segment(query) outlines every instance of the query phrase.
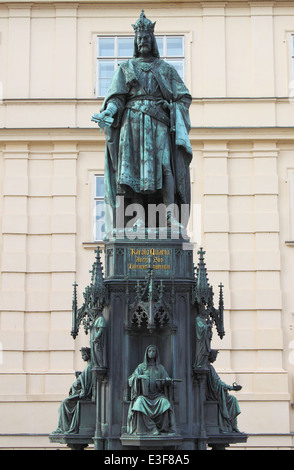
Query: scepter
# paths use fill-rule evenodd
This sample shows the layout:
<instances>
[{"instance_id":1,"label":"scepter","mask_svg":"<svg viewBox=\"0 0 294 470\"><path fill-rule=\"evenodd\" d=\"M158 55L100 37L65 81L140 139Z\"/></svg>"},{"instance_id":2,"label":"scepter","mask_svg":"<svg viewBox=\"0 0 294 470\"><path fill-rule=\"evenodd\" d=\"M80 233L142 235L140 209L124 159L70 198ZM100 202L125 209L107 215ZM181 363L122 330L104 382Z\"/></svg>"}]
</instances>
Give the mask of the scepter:
<instances>
[{"instance_id":1,"label":"scepter","mask_svg":"<svg viewBox=\"0 0 294 470\"><path fill-rule=\"evenodd\" d=\"M76 288L78 285L75 281L73 285L74 288L72 306L72 329L71 334L73 337L75 339L77 335L77 292Z\"/></svg>"},{"instance_id":2,"label":"scepter","mask_svg":"<svg viewBox=\"0 0 294 470\"><path fill-rule=\"evenodd\" d=\"M171 133L175 133L176 129L175 109L173 103L171 99L170 104L170 131Z\"/></svg>"},{"instance_id":3,"label":"scepter","mask_svg":"<svg viewBox=\"0 0 294 470\"><path fill-rule=\"evenodd\" d=\"M167 379L167 381L176 382L183 382L183 380L181 379L176 379L168 377L164 379L155 379L156 382L166 382ZM146 375L141 375L137 378L144 379L150 379L150 376Z\"/></svg>"},{"instance_id":4,"label":"scepter","mask_svg":"<svg viewBox=\"0 0 294 470\"><path fill-rule=\"evenodd\" d=\"M181 379L165 378L167 379L155 379L155 381L164 382L166 382L166 380L173 382L183 382L183 380Z\"/></svg>"},{"instance_id":5,"label":"scepter","mask_svg":"<svg viewBox=\"0 0 294 470\"><path fill-rule=\"evenodd\" d=\"M177 379L169 378L169 377L165 379L155 379L156 382L165 382L168 386L168 383L166 383L166 380L170 381L170 384L174 385L174 382L183 382L183 380L181 379ZM172 392L172 401L174 401L175 388L173 385Z\"/></svg>"}]
</instances>

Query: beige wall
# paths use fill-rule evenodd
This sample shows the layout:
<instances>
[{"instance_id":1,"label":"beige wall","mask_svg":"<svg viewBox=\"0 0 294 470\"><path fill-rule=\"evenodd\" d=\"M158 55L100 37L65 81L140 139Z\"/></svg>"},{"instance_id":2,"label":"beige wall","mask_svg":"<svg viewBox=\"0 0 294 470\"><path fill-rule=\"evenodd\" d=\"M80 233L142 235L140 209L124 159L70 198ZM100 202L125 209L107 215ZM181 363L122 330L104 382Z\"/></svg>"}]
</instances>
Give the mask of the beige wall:
<instances>
[{"instance_id":1,"label":"beige wall","mask_svg":"<svg viewBox=\"0 0 294 470\"><path fill-rule=\"evenodd\" d=\"M192 130L191 135L194 157L191 168L193 208L190 224L191 239L195 242L195 264L200 243L205 247L210 281L216 291L220 280L225 286L225 338L221 341L215 337L214 345L222 350L216 367L224 381L242 383L243 388L238 397L242 412L239 419L239 429L249 433L248 447L289 448L292 444L293 367L292 363L294 311L293 275L294 255L289 230L289 195L294 146L293 128L294 122L293 106L287 97L290 77L290 35L294 30L294 2L156 2L145 7L147 16L156 22L157 33L184 33L187 62L186 82L193 96L191 111ZM109 0L100 5L94 2L56 2L40 3L10 2L0 5L0 78L4 97L0 105L0 230L0 339L3 351L0 355L0 447L50 447L46 434L56 428L58 404L67 395L74 371L82 367L78 349L89 341L81 331L75 343L70 336L71 322L72 285L75 279L79 285L79 302L81 306L83 290L90 280L89 270L94 260L91 220L93 175L104 171L104 137L89 120L102 104L95 97L95 38L97 34L128 34L142 7L139 3L122 1L120 7Z\"/></svg>"}]
</instances>

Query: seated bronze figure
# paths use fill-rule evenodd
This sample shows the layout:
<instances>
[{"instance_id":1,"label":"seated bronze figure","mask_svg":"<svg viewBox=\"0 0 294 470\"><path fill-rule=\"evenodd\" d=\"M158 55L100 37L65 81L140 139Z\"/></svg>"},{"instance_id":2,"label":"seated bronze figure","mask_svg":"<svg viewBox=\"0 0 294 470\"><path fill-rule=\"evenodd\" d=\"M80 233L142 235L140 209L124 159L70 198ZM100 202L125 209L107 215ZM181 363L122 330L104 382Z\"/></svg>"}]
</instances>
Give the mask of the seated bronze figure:
<instances>
[{"instance_id":1,"label":"seated bronze figure","mask_svg":"<svg viewBox=\"0 0 294 470\"><path fill-rule=\"evenodd\" d=\"M170 391L172 381L165 369L160 363L158 350L156 346L150 345L146 348L143 362L136 368L134 372L129 378L129 384L131 388L131 402L128 415L127 431L129 434L158 435L162 433L175 433L175 425L173 408Z\"/></svg>"}]
</instances>

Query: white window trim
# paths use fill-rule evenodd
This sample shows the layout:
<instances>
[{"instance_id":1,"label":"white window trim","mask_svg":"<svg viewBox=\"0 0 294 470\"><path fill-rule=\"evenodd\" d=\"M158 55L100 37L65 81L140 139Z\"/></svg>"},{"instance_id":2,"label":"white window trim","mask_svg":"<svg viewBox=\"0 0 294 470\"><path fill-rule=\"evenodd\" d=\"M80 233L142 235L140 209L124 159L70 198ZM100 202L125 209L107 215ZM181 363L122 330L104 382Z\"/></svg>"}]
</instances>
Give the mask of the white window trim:
<instances>
[{"instance_id":1,"label":"white window trim","mask_svg":"<svg viewBox=\"0 0 294 470\"><path fill-rule=\"evenodd\" d=\"M132 38L133 40L134 36L126 34L116 35L118 34L109 34L105 35L95 34L95 83L94 90L95 98L99 99L103 99L105 97L98 94L99 87L99 60L113 60L115 64L115 70L119 62L130 59L132 57L124 56L118 57L118 43L117 38ZM174 60L183 60L183 79L185 83L187 81L186 66L187 58L186 49L187 33L158 33L154 36L164 38L164 48L163 53L160 58L163 60L168 61L169 59ZM181 56L176 55L167 57L166 52L166 37L181 37L183 42L183 55ZM115 56L99 56L99 38L115 38Z\"/></svg>"},{"instance_id":2,"label":"white window trim","mask_svg":"<svg viewBox=\"0 0 294 470\"><path fill-rule=\"evenodd\" d=\"M287 237L288 237L285 243L294 246L294 168L287 168L287 174L286 179L288 195L287 196Z\"/></svg>"},{"instance_id":3,"label":"white window trim","mask_svg":"<svg viewBox=\"0 0 294 470\"><path fill-rule=\"evenodd\" d=\"M292 30L287 30L285 31L284 42L286 47L287 65L287 79L288 79L286 95L284 96L287 96L294 101L294 31Z\"/></svg>"},{"instance_id":4,"label":"white window trim","mask_svg":"<svg viewBox=\"0 0 294 470\"><path fill-rule=\"evenodd\" d=\"M92 238L93 242L102 242L104 238L96 238L96 201L104 201L104 197L102 196L97 197L96 194L96 178L99 177L105 178L104 177L103 173L98 172L100 173L95 173L93 176L92 199Z\"/></svg>"},{"instance_id":5,"label":"white window trim","mask_svg":"<svg viewBox=\"0 0 294 470\"><path fill-rule=\"evenodd\" d=\"M289 88L289 94L294 100L294 33L292 33L290 39L290 45L291 63L291 74L290 72L291 78L291 82Z\"/></svg>"}]
</instances>

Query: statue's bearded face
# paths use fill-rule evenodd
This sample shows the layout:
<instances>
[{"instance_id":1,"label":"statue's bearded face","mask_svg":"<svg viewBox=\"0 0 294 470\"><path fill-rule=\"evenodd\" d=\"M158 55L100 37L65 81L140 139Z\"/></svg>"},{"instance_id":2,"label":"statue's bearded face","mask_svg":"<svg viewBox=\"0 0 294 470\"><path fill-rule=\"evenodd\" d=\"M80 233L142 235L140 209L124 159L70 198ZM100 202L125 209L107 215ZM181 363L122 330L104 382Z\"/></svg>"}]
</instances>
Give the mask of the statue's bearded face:
<instances>
[{"instance_id":1,"label":"statue's bearded face","mask_svg":"<svg viewBox=\"0 0 294 470\"><path fill-rule=\"evenodd\" d=\"M152 39L150 33L142 31L139 31L136 36L138 50L140 55L144 57L146 57L150 55L152 50Z\"/></svg>"}]
</instances>

